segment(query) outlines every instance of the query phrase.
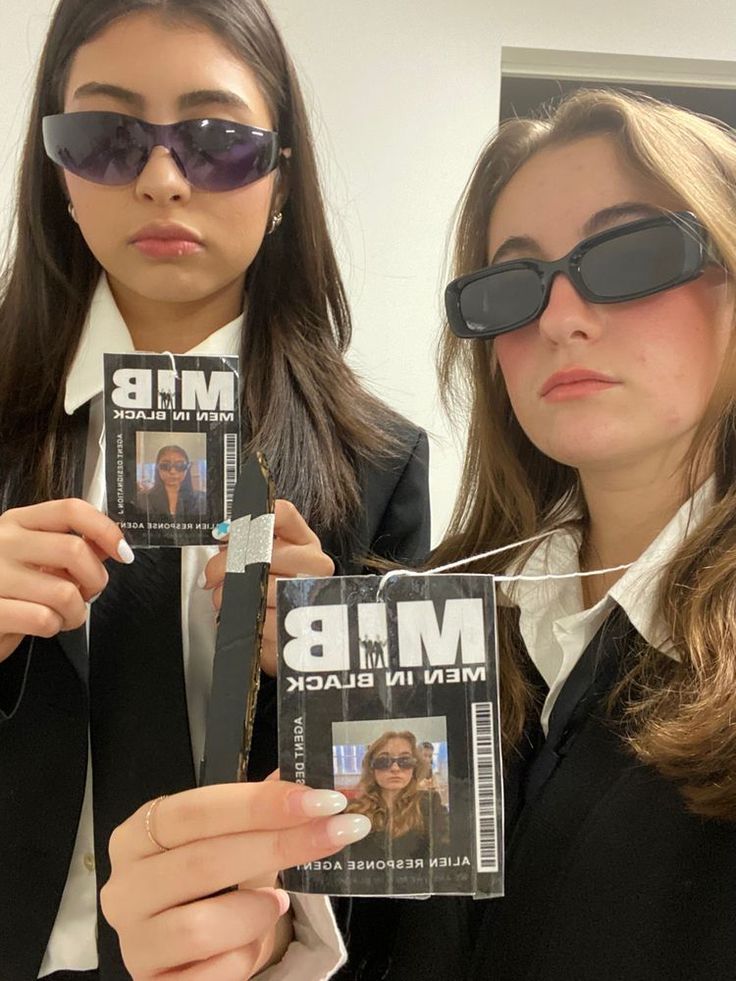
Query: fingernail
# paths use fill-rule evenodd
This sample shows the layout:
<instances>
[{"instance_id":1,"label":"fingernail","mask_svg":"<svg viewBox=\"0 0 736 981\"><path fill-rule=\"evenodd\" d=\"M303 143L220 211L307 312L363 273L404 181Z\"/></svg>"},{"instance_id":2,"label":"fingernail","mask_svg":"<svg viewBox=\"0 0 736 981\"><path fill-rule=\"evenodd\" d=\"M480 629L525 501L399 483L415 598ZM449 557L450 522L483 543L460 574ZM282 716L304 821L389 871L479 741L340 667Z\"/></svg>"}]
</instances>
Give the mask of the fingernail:
<instances>
[{"instance_id":1,"label":"fingernail","mask_svg":"<svg viewBox=\"0 0 736 981\"><path fill-rule=\"evenodd\" d=\"M205 589L207 582L206 572L203 570L200 574L197 580L197 586L201 589Z\"/></svg>"},{"instance_id":2,"label":"fingernail","mask_svg":"<svg viewBox=\"0 0 736 981\"><path fill-rule=\"evenodd\" d=\"M98 593L91 597L88 601L90 605L94 603L102 594L102 592L98 592Z\"/></svg>"},{"instance_id":3,"label":"fingernail","mask_svg":"<svg viewBox=\"0 0 736 981\"><path fill-rule=\"evenodd\" d=\"M336 845L344 846L364 838L371 830L371 821L367 816L360 814L341 814L328 820L325 827L326 836Z\"/></svg>"},{"instance_id":4,"label":"fingernail","mask_svg":"<svg viewBox=\"0 0 736 981\"><path fill-rule=\"evenodd\" d=\"M125 539L121 539L118 545L117 551L120 558L125 564L130 564L134 562L135 558L134 552Z\"/></svg>"},{"instance_id":5,"label":"fingernail","mask_svg":"<svg viewBox=\"0 0 736 981\"><path fill-rule=\"evenodd\" d=\"M213 528L211 533L213 538L219 541L225 539L229 535L230 527L230 521L222 521Z\"/></svg>"},{"instance_id":6,"label":"fingernail","mask_svg":"<svg viewBox=\"0 0 736 981\"><path fill-rule=\"evenodd\" d=\"M281 889L274 890L274 894L279 904L280 915L284 915L288 910L290 906L290 898L287 892Z\"/></svg>"},{"instance_id":7,"label":"fingernail","mask_svg":"<svg viewBox=\"0 0 736 981\"><path fill-rule=\"evenodd\" d=\"M279 909L279 916L283 916L288 910L290 906L290 898L287 892L282 889L266 888L257 889L258 892L269 893L276 899Z\"/></svg>"},{"instance_id":8,"label":"fingernail","mask_svg":"<svg viewBox=\"0 0 736 981\"><path fill-rule=\"evenodd\" d=\"M347 805L347 799L342 793L331 790L314 790L310 789L305 791L296 791L293 796L295 803L300 813L309 817L326 817L340 813Z\"/></svg>"}]
</instances>

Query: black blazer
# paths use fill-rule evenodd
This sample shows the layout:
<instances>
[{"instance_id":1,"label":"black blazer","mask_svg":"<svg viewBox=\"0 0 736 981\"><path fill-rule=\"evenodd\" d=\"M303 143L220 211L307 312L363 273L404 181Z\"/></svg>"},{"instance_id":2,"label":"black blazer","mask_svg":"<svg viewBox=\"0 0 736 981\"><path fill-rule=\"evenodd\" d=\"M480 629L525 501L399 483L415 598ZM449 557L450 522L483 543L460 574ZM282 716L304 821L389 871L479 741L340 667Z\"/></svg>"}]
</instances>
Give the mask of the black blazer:
<instances>
[{"instance_id":1,"label":"black blazer","mask_svg":"<svg viewBox=\"0 0 736 981\"><path fill-rule=\"evenodd\" d=\"M531 799L517 799L537 756L532 753L508 774L507 812L512 830L507 844L506 897L483 901L437 897L426 901L354 900L349 923L349 965L338 975L342 979L401 981L677 981L734 981L736 977L736 825L701 819L688 812L676 788L630 755L599 702L559 743L559 762ZM532 733L526 747L543 745L538 733Z\"/></svg>"},{"instance_id":2,"label":"black blazer","mask_svg":"<svg viewBox=\"0 0 736 981\"><path fill-rule=\"evenodd\" d=\"M10 658L0 664L0 981L31 981L36 978L58 910L73 849L83 797L90 712L87 683L88 663L84 629L45 640L27 638ZM338 572L360 571L361 557L369 552L410 564L420 561L429 549L428 450L426 434L404 421L397 433L401 447L393 461L361 466L362 510L344 536L321 535L324 549L334 555ZM153 794L194 785L183 688L178 693L178 730L154 732L161 704L151 703L145 682L131 690L112 692L119 705L136 709L128 730L131 741L137 739L137 719L153 724L155 745L97 746L95 770L124 765L130 754L148 775L123 798L104 802L107 827L124 819ZM269 772L276 765L275 706L270 703L274 686L266 679L259 705L256 742L253 747L253 775ZM122 981L129 978L120 961L116 940L105 923L100 923L100 981ZM171 562L168 574L172 609L178 610L178 563ZM78 448L81 475L86 436L86 421L80 416ZM118 633L136 629L122 608L114 630ZM160 657L167 639L152 637L152 663ZM98 852L98 887L104 881L106 861ZM177 550L157 550L179 560Z\"/></svg>"}]
</instances>

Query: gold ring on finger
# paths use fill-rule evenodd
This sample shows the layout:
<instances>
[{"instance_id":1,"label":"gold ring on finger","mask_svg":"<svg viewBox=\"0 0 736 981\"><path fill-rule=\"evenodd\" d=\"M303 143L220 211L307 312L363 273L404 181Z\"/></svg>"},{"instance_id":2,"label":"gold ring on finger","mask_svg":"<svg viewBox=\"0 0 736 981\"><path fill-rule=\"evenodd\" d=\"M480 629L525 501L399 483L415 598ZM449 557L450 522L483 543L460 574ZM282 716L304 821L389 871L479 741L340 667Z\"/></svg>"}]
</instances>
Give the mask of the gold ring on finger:
<instances>
[{"instance_id":1,"label":"gold ring on finger","mask_svg":"<svg viewBox=\"0 0 736 981\"><path fill-rule=\"evenodd\" d=\"M149 806L145 815L145 827L146 833L151 843L156 847L159 852L165 852L171 850L162 845L155 835L153 829L153 821L154 813L157 807L168 795L164 794L152 801Z\"/></svg>"}]
</instances>

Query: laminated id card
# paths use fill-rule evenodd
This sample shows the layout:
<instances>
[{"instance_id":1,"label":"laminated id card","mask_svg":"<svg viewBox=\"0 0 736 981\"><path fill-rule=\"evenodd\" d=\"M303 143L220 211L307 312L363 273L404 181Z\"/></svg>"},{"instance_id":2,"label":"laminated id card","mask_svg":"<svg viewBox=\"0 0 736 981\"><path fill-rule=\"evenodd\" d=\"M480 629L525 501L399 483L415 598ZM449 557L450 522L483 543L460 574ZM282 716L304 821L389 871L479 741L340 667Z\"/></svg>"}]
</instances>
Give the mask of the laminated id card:
<instances>
[{"instance_id":1,"label":"laminated id card","mask_svg":"<svg viewBox=\"0 0 736 981\"><path fill-rule=\"evenodd\" d=\"M240 429L238 357L134 353L136 354L104 354L105 458L108 515L118 522L132 546L175 546L213 544L211 533L213 526L229 518L234 488L239 471Z\"/></svg>"},{"instance_id":2,"label":"laminated id card","mask_svg":"<svg viewBox=\"0 0 736 981\"><path fill-rule=\"evenodd\" d=\"M285 871L283 885L290 891L362 896L452 894L495 896L503 893L503 799L499 725L494 583L492 576L400 574L384 582L377 576L279 580L277 602L279 657L279 754L281 777L316 788L340 790L348 799L347 813L365 814L373 828L366 838L325 859Z\"/></svg>"}]
</instances>

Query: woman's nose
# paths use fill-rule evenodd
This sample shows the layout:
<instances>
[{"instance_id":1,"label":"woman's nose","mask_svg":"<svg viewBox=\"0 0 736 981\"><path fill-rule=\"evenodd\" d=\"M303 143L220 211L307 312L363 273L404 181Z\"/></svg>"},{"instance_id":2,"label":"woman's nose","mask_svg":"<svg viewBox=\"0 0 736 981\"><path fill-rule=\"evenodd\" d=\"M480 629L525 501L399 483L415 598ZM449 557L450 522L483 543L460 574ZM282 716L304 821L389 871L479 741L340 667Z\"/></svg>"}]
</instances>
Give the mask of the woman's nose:
<instances>
[{"instance_id":1,"label":"woman's nose","mask_svg":"<svg viewBox=\"0 0 736 981\"><path fill-rule=\"evenodd\" d=\"M554 343L564 343L573 339L592 339L600 334L600 322L596 305L588 302L581 296L569 278L562 273L558 273L551 284L548 302L538 321L540 332Z\"/></svg>"},{"instance_id":2,"label":"woman's nose","mask_svg":"<svg viewBox=\"0 0 736 981\"><path fill-rule=\"evenodd\" d=\"M153 148L144 168L138 178L136 184L136 194L148 200L158 204L164 205L174 201L185 201L191 197L191 186L184 176L172 155L165 147L158 146Z\"/></svg>"}]
</instances>

